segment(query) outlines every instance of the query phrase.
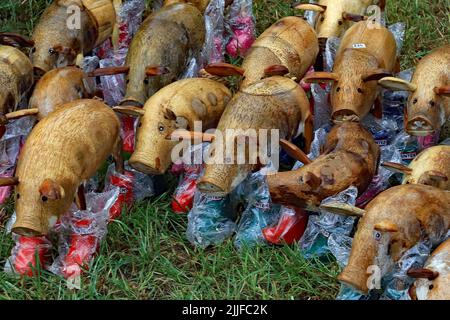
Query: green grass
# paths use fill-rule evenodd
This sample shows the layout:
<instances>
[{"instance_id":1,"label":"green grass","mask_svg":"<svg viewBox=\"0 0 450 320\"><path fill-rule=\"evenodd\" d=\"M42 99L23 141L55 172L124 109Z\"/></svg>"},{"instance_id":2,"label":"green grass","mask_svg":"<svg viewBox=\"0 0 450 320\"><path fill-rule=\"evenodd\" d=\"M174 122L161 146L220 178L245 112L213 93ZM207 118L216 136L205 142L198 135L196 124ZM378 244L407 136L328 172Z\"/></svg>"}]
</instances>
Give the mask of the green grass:
<instances>
[{"instance_id":1,"label":"green grass","mask_svg":"<svg viewBox=\"0 0 450 320\"><path fill-rule=\"evenodd\" d=\"M339 270L335 263L323 263L317 260L306 260L300 255L297 247L260 247L237 252L230 240L219 247L203 250L195 249L186 241L185 233L187 218L173 213L169 207L170 197L166 195L161 198L136 205L132 211L110 225L107 238L102 244L99 255L92 263L89 270L83 277L81 290L69 290L64 279L45 272L38 278L16 278L0 271L0 299L225 299L334 299L340 287L335 280ZM401 20L407 23L407 33L401 59L403 68L411 67L417 60L436 46L449 42L449 0L388 0L387 16L389 24ZM0 31L12 31L30 34L40 14L50 0L31 0L27 1L7 0L0 3ZM290 1L254 0L258 34L281 17L293 14ZM0 266L4 265L13 245L10 236L4 232L5 216L0 215ZM9 203L7 212L11 212L12 204Z\"/></svg>"}]
</instances>

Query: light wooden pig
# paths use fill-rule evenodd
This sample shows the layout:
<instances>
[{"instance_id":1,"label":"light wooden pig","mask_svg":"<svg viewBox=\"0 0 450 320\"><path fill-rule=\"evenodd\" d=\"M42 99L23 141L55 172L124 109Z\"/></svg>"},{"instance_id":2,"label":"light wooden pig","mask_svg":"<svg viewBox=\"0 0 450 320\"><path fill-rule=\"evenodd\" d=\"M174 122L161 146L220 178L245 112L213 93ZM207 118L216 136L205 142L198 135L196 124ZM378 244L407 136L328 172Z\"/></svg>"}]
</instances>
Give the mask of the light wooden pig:
<instances>
[{"instance_id":1,"label":"light wooden pig","mask_svg":"<svg viewBox=\"0 0 450 320\"><path fill-rule=\"evenodd\" d=\"M309 103L306 95L302 88L295 82L285 77L273 76L262 80L240 90L233 98L226 108L217 128L223 137L222 139L214 139L209 150L220 150L220 144L225 150L229 145L236 146L241 131L245 137L245 131L254 129L257 135L260 129L268 129L270 134L270 129L279 129L279 138L289 140L298 134L303 133L306 127L312 127L312 115L309 108ZM220 160L221 154L213 155L219 157L219 162L206 164L205 173L198 183L199 190L209 194L223 195L227 194L239 184L256 165L247 161L243 164L238 164L236 156L233 163L226 163L225 159ZM235 130L234 135L227 135L226 130ZM249 143L258 143L251 140Z\"/></svg>"},{"instance_id":2,"label":"light wooden pig","mask_svg":"<svg viewBox=\"0 0 450 320\"><path fill-rule=\"evenodd\" d=\"M214 80L202 78L191 78L177 81L161 89L149 99L143 108L130 106L117 107L113 109L119 112L139 116L140 120L136 136L136 144L135 151L129 161L130 165L137 170L149 174L164 174L171 164L171 151L178 141L172 141L171 137L175 130L183 129L191 131L195 129L194 122L201 121L203 130L215 128L227 104L231 98L231 92L226 86Z\"/></svg>"},{"instance_id":3,"label":"light wooden pig","mask_svg":"<svg viewBox=\"0 0 450 320\"><path fill-rule=\"evenodd\" d=\"M407 166L401 164L388 162L381 165L395 172L399 172L404 174L403 184L423 184L437 187L446 190L450 190L450 146L444 145L438 145L425 149Z\"/></svg>"},{"instance_id":4,"label":"light wooden pig","mask_svg":"<svg viewBox=\"0 0 450 320\"><path fill-rule=\"evenodd\" d=\"M19 157L15 178L4 179L0 180L0 185L10 185L17 184L15 209L17 218L11 230L17 234L30 236L47 234L49 229L56 221L59 216L67 211L73 202L76 196L83 197L80 187L84 181L94 175L110 154L114 153L117 161L120 161L120 149L121 143L119 134L120 124L118 119L113 110L98 100L77 100L66 104L50 114L42 120L34 127L25 144Z\"/></svg>"},{"instance_id":5,"label":"light wooden pig","mask_svg":"<svg viewBox=\"0 0 450 320\"><path fill-rule=\"evenodd\" d=\"M440 130L443 125L450 119L450 46L448 44L434 50L419 61L417 65L411 82L406 81L398 78L388 77L381 79L380 84L387 88L394 90L403 90L411 92L408 100L405 124L405 128L408 134L415 136L426 136L434 133Z\"/></svg>"},{"instance_id":6,"label":"light wooden pig","mask_svg":"<svg viewBox=\"0 0 450 320\"><path fill-rule=\"evenodd\" d=\"M367 294L369 290L369 267L377 267L381 277L391 270L395 262L399 260L406 251L418 243L423 237L427 237L434 245L438 244L450 228L450 192L430 186L409 184L394 187L382 192L368 204L364 210L355 207L345 206L338 204L329 204L321 206L326 210L342 214L361 215L353 242L348 263L338 277L338 280L352 287L363 294Z\"/></svg>"},{"instance_id":7,"label":"light wooden pig","mask_svg":"<svg viewBox=\"0 0 450 320\"><path fill-rule=\"evenodd\" d=\"M34 42L34 47L32 51L32 59L36 75L41 76L46 72L57 67L71 65L75 64L76 62L81 63L82 56L112 36L116 22L116 14L113 0L55 0L45 11L41 17L33 33L32 39ZM79 14L80 25L76 26L78 14Z\"/></svg>"},{"instance_id":8,"label":"light wooden pig","mask_svg":"<svg viewBox=\"0 0 450 320\"><path fill-rule=\"evenodd\" d=\"M373 112L381 118L381 104L379 100L378 80L391 74L396 64L396 43L393 34L386 28L374 22L362 21L352 26L343 36L336 58L332 72L317 72L303 78L305 82L332 82L331 96L332 118L335 122L346 121L358 121L368 114L375 102L375 108Z\"/></svg>"},{"instance_id":9,"label":"light wooden pig","mask_svg":"<svg viewBox=\"0 0 450 320\"><path fill-rule=\"evenodd\" d=\"M436 248L426 262L423 268L419 269L411 269L408 271L408 275L415 278L418 278L410 289L410 295L413 300L450 300L450 239L448 239Z\"/></svg>"},{"instance_id":10,"label":"light wooden pig","mask_svg":"<svg viewBox=\"0 0 450 320\"><path fill-rule=\"evenodd\" d=\"M33 67L29 58L24 53L17 49L10 46L0 46L0 113L4 115L9 112L16 110L19 103L22 99L30 90L34 82L33 75Z\"/></svg>"},{"instance_id":11,"label":"light wooden pig","mask_svg":"<svg viewBox=\"0 0 450 320\"><path fill-rule=\"evenodd\" d=\"M321 201L328 197L335 195L351 186L357 187L360 194L366 190L377 170L380 153L380 149L369 132L357 122L344 122L332 128L323 147L323 153L312 162L308 161L304 166L296 170L284 172L268 176L267 181L272 199L275 203L307 209L313 211L317 211Z\"/></svg>"}]
</instances>

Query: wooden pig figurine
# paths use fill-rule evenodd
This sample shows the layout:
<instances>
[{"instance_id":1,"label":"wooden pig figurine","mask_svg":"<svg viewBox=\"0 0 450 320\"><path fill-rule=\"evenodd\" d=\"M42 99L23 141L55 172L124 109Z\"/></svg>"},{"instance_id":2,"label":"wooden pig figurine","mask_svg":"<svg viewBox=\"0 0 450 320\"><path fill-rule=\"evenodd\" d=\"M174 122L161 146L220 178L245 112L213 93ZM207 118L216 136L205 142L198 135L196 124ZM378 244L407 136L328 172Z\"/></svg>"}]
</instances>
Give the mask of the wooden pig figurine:
<instances>
[{"instance_id":1,"label":"wooden pig figurine","mask_svg":"<svg viewBox=\"0 0 450 320\"><path fill-rule=\"evenodd\" d=\"M403 184L423 184L441 188L439 189L450 190L450 146L446 145L438 145L425 149L407 166L401 164L388 162L381 165L395 172L399 172L404 174Z\"/></svg>"},{"instance_id":2,"label":"wooden pig figurine","mask_svg":"<svg viewBox=\"0 0 450 320\"><path fill-rule=\"evenodd\" d=\"M374 114L381 118L381 104L377 98L379 93L377 81L393 72L396 61L396 43L393 35L388 29L374 22L362 21L354 25L345 33L336 56L333 72L317 72L303 78L305 82L333 82L331 94L332 118L335 122L345 121L358 121L368 114L377 99Z\"/></svg>"},{"instance_id":3,"label":"wooden pig figurine","mask_svg":"<svg viewBox=\"0 0 450 320\"><path fill-rule=\"evenodd\" d=\"M363 0L319 0L317 4L306 3L293 5L297 9L317 12L315 24L315 28L322 49L324 49L327 39L331 37L341 37L344 33L355 21L359 21L367 19L365 15L369 6L373 4L379 4L382 10L384 9L385 1Z\"/></svg>"},{"instance_id":4,"label":"wooden pig figurine","mask_svg":"<svg viewBox=\"0 0 450 320\"><path fill-rule=\"evenodd\" d=\"M369 203L364 210L354 207L331 203L321 206L326 210L342 214L361 215L353 242L349 260L347 265L338 277L339 281L352 287L363 294L367 294L370 288L369 280L370 270L374 268L379 268L377 273L382 277L391 270L395 262L399 260L405 252L425 237L431 240L432 244L437 245L449 230L450 224L450 192L430 186L409 184L394 187L382 192Z\"/></svg>"},{"instance_id":5,"label":"wooden pig figurine","mask_svg":"<svg viewBox=\"0 0 450 320\"><path fill-rule=\"evenodd\" d=\"M319 50L317 37L312 27L304 20L298 17L285 17L274 24L263 32L254 43L245 57L241 68L225 63L219 63L211 64L204 69L213 75L226 76L236 75L243 76L240 86L242 88L246 87L266 77L274 75L283 75L300 80L306 73L310 67L315 61Z\"/></svg>"},{"instance_id":6,"label":"wooden pig figurine","mask_svg":"<svg viewBox=\"0 0 450 320\"><path fill-rule=\"evenodd\" d=\"M33 33L32 39L34 42L34 47L32 53L32 59L36 75L41 76L46 72L54 68L62 66L72 65L76 62L80 63L82 56L112 36L116 20L116 15L113 0L55 0L45 11L41 17Z\"/></svg>"},{"instance_id":7,"label":"wooden pig figurine","mask_svg":"<svg viewBox=\"0 0 450 320\"><path fill-rule=\"evenodd\" d=\"M202 13L193 5L189 3L177 3L164 5L160 10L156 11L145 20L132 40L124 67L117 67L117 73L127 73L126 82L126 93L121 105L142 107L150 97L163 87L175 81L180 76L187 66L188 60L199 53L202 48L205 38L205 28ZM108 74L114 67L95 70L94 75Z\"/></svg>"},{"instance_id":8,"label":"wooden pig figurine","mask_svg":"<svg viewBox=\"0 0 450 320\"><path fill-rule=\"evenodd\" d=\"M366 190L377 170L380 151L371 134L358 123L352 122L344 122L333 127L328 136L321 155L313 161L300 159L305 165L297 170L284 172L268 176L267 181L272 200L276 203L303 208L313 211L318 211L318 207L323 199L335 195L353 185L358 188L360 194Z\"/></svg>"},{"instance_id":9,"label":"wooden pig figurine","mask_svg":"<svg viewBox=\"0 0 450 320\"><path fill-rule=\"evenodd\" d=\"M177 81L165 87L152 96L147 102L143 108L130 106L116 107L116 111L127 114L140 116L139 126L137 130L135 151L129 161L130 165L137 170L149 174L164 174L171 164L171 151L179 142L171 139L172 134L178 129L195 130L195 122L201 121L201 125L204 130L215 128L227 104L231 98L231 93L227 87L220 83L210 79L200 78L192 78Z\"/></svg>"},{"instance_id":10,"label":"wooden pig figurine","mask_svg":"<svg viewBox=\"0 0 450 320\"><path fill-rule=\"evenodd\" d=\"M448 44L434 50L419 61L417 65L411 82L396 78L390 77L383 78L378 82L385 87L394 90L403 90L411 92L408 100L405 124L405 128L408 134L415 136L424 136L432 134L440 130L443 125L450 119L450 46Z\"/></svg>"},{"instance_id":11,"label":"wooden pig figurine","mask_svg":"<svg viewBox=\"0 0 450 320\"><path fill-rule=\"evenodd\" d=\"M12 185L17 184L15 209L17 218L12 228L13 233L29 236L45 235L60 215L67 211L77 195L77 203L82 204L84 197L82 183L94 175L110 154L115 153L116 161L120 161L120 149L121 143L119 134L120 124L118 119L113 110L98 100L76 100L61 107L47 116L35 126L26 141L19 158L15 178L0 178L0 185Z\"/></svg>"},{"instance_id":12,"label":"wooden pig figurine","mask_svg":"<svg viewBox=\"0 0 450 320\"><path fill-rule=\"evenodd\" d=\"M417 269L411 269L408 271L408 275L415 278L418 278L410 289L409 293L412 299L417 300L450 300L450 239L448 239L436 248L425 264L423 268Z\"/></svg>"},{"instance_id":13,"label":"wooden pig figurine","mask_svg":"<svg viewBox=\"0 0 450 320\"><path fill-rule=\"evenodd\" d=\"M10 46L0 46L0 114L4 115L15 110L25 94L28 93L32 86L34 81L33 76L33 68L30 60L24 53L17 49Z\"/></svg>"},{"instance_id":14,"label":"wooden pig figurine","mask_svg":"<svg viewBox=\"0 0 450 320\"><path fill-rule=\"evenodd\" d=\"M262 128L268 130L268 135L272 129L279 130L279 138L288 140L303 132L308 127L312 127L312 115L309 108L309 103L306 95L302 88L294 81L280 76L273 76L262 80L240 90L233 98L226 108L217 128L223 139L215 139L210 147L212 159L218 159L206 164L205 173L198 183L199 190L209 194L223 195L227 194L243 181L251 170L255 168L257 164L253 164L249 156L244 163L238 163L237 157L240 156L235 154L234 161L229 162L224 155L232 149L236 147L241 136L252 138L244 133L253 130L257 135ZM234 130L231 134L227 134L227 130ZM248 144L258 144L254 140ZM214 150L223 150L222 154ZM259 148L264 147L260 144Z\"/></svg>"}]
</instances>

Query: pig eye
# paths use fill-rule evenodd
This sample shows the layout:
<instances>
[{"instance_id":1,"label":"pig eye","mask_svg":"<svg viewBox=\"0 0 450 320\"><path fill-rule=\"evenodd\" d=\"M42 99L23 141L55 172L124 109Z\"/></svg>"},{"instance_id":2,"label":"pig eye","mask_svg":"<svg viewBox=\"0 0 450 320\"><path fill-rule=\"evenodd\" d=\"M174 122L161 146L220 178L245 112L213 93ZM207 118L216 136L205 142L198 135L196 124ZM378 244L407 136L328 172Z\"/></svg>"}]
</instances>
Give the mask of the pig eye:
<instances>
[{"instance_id":1,"label":"pig eye","mask_svg":"<svg viewBox=\"0 0 450 320\"><path fill-rule=\"evenodd\" d=\"M416 97L413 101L413 104L415 104L419 101L418 100Z\"/></svg>"},{"instance_id":2,"label":"pig eye","mask_svg":"<svg viewBox=\"0 0 450 320\"><path fill-rule=\"evenodd\" d=\"M342 89L339 87L338 87L336 88L336 92L338 92Z\"/></svg>"},{"instance_id":3,"label":"pig eye","mask_svg":"<svg viewBox=\"0 0 450 320\"><path fill-rule=\"evenodd\" d=\"M363 93L363 90L360 88L357 89L358 93Z\"/></svg>"},{"instance_id":4,"label":"pig eye","mask_svg":"<svg viewBox=\"0 0 450 320\"><path fill-rule=\"evenodd\" d=\"M142 127L142 123L140 121L138 125L139 128Z\"/></svg>"},{"instance_id":5,"label":"pig eye","mask_svg":"<svg viewBox=\"0 0 450 320\"><path fill-rule=\"evenodd\" d=\"M36 52L36 48L34 46L31 50L32 53L35 53Z\"/></svg>"},{"instance_id":6,"label":"pig eye","mask_svg":"<svg viewBox=\"0 0 450 320\"><path fill-rule=\"evenodd\" d=\"M53 55L57 52L52 48L50 48L48 51L50 55Z\"/></svg>"},{"instance_id":7,"label":"pig eye","mask_svg":"<svg viewBox=\"0 0 450 320\"><path fill-rule=\"evenodd\" d=\"M145 85L148 85L149 84L149 80L147 79L145 79L144 82Z\"/></svg>"},{"instance_id":8,"label":"pig eye","mask_svg":"<svg viewBox=\"0 0 450 320\"><path fill-rule=\"evenodd\" d=\"M128 78L126 81L126 84L129 84L130 80Z\"/></svg>"},{"instance_id":9,"label":"pig eye","mask_svg":"<svg viewBox=\"0 0 450 320\"><path fill-rule=\"evenodd\" d=\"M19 199L20 198L20 194L17 194L16 197L16 199Z\"/></svg>"},{"instance_id":10,"label":"pig eye","mask_svg":"<svg viewBox=\"0 0 450 320\"><path fill-rule=\"evenodd\" d=\"M325 18L323 15L320 19L321 22L323 22Z\"/></svg>"},{"instance_id":11,"label":"pig eye","mask_svg":"<svg viewBox=\"0 0 450 320\"><path fill-rule=\"evenodd\" d=\"M48 197L44 196L42 196L41 199L44 203L45 202L48 200Z\"/></svg>"},{"instance_id":12,"label":"pig eye","mask_svg":"<svg viewBox=\"0 0 450 320\"><path fill-rule=\"evenodd\" d=\"M159 125L158 129L161 133L162 132L165 130L164 126L160 125Z\"/></svg>"},{"instance_id":13,"label":"pig eye","mask_svg":"<svg viewBox=\"0 0 450 320\"><path fill-rule=\"evenodd\" d=\"M339 25L342 25L343 23L342 19L341 21L340 19L338 22Z\"/></svg>"},{"instance_id":14,"label":"pig eye","mask_svg":"<svg viewBox=\"0 0 450 320\"><path fill-rule=\"evenodd\" d=\"M432 283L429 287L429 290L431 290L435 287L434 286Z\"/></svg>"},{"instance_id":15,"label":"pig eye","mask_svg":"<svg viewBox=\"0 0 450 320\"><path fill-rule=\"evenodd\" d=\"M377 241L379 241L381 238L381 233L379 232L375 232L375 235L374 236Z\"/></svg>"},{"instance_id":16,"label":"pig eye","mask_svg":"<svg viewBox=\"0 0 450 320\"><path fill-rule=\"evenodd\" d=\"M429 102L430 106L434 107L435 106L435 102L433 101L431 101Z\"/></svg>"}]
</instances>

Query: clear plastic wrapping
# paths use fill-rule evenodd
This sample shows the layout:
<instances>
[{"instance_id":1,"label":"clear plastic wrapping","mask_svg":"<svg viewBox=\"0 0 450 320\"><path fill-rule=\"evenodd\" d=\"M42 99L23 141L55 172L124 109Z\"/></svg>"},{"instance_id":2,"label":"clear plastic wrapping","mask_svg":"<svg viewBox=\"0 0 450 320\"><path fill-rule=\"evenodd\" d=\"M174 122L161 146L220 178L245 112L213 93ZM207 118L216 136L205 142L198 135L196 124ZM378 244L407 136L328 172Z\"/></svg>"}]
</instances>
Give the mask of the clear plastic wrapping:
<instances>
[{"instance_id":1,"label":"clear plastic wrapping","mask_svg":"<svg viewBox=\"0 0 450 320\"><path fill-rule=\"evenodd\" d=\"M256 38L256 34L255 19L253 13L253 0L234 0L230 7L229 13L226 20L226 26L228 34L228 39L226 47L226 51L231 57L235 58L239 56L243 58L252 45Z\"/></svg>"}]
</instances>

